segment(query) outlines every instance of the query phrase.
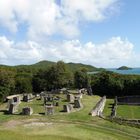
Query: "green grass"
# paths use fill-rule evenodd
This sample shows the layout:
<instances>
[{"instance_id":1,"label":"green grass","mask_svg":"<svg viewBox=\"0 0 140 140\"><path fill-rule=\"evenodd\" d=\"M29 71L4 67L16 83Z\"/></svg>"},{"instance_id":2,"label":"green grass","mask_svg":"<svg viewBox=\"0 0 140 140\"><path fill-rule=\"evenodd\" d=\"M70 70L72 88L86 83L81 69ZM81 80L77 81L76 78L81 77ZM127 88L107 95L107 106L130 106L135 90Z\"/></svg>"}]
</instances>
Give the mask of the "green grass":
<instances>
[{"instance_id":1,"label":"green grass","mask_svg":"<svg viewBox=\"0 0 140 140\"><path fill-rule=\"evenodd\" d=\"M0 113L0 140L8 140L6 139L15 140L28 140L46 140L44 139L51 140L132 140L138 138L140 138L140 129L121 125L104 120L98 117L93 117L89 115L88 115L91 110L96 104L100 99L100 97L98 96L90 96L84 95L82 102L84 106L81 110L75 112L69 113L63 113L61 112L64 104L68 104L65 100L65 96L61 94L62 99L59 107L55 107L55 114L51 116L46 116L41 113L44 113L43 101L34 99L33 101L28 103L22 102L19 106L19 113L18 111L16 115L6 115L1 111ZM27 116L19 115L23 107L24 107L27 106L32 107L34 111L33 115L29 116ZM105 107L104 114L105 116L109 116L111 112L110 104L114 102L112 101L114 100L108 99ZM1 110L5 109L6 105L7 104L2 104L0 107ZM36 125L36 123L42 123L45 125ZM47 123L51 123L51 125L45 124Z\"/></svg>"},{"instance_id":2,"label":"green grass","mask_svg":"<svg viewBox=\"0 0 140 140\"><path fill-rule=\"evenodd\" d=\"M117 117L119 117L129 119L140 119L140 106L130 105L118 105L117 108ZM111 108L113 103L114 103L114 100L112 99L107 99L105 107L103 112L106 117L110 116L111 112Z\"/></svg>"},{"instance_id":3,"label":"green grass","mask_svg":"<svg viewBox=\"0 0 140 140\"><path fill-rule=\"evenodd\" d=\"M64 140L68 139L69 140L132 140L135 138L121 133L103 128L92 126L85 124L61 124L55 123L51 126L40 126L22 127L10 130L0 130L0 132L1 140L8 140L6 139L14 140L18 140L20 137L20 140L29 140L27 139L33 140L31 139L39 140L43 140L47 139L54 140L60 140L58 139Z\"/></svg>"},{"instance_id":4,"label":"green grass","mask_svg":"<svg viewBox=\"0 0 140 140\"><path fill-rule=\"evenodd\" d=\"M128 105L118 105L117 110L117 116L124 118L131 119L140 119L140 106Z\"/></svg>"},{"instance_id":5,"label":"green grass","mask_svg":"<svg viewBox=\"0 0 140 140\"><path fill-rule=\"evenodd\" d=\"M111 111L112 105L114 102L114 100L112 99L107 99L106 102L106 104L103 112L104 116L108 117L109 116L111 115Z\"/></svg>"},{"instance_id":6,"label":"green grass","mask_svg":"<svg viewBox=\"0 0 140 140\"><path fill-rule=\"evenodd\" d=\"M70 137L65 136L61 136L57 135L59 136L47 135L26 135L26 134L8 131L7 130L5 131L0 131L0 139L3 140L9 140L7 139L12 140L20 140L18 139L23 140L46 140L44 139L49 140L78 140Z\"/></svg>"}]
</instances>

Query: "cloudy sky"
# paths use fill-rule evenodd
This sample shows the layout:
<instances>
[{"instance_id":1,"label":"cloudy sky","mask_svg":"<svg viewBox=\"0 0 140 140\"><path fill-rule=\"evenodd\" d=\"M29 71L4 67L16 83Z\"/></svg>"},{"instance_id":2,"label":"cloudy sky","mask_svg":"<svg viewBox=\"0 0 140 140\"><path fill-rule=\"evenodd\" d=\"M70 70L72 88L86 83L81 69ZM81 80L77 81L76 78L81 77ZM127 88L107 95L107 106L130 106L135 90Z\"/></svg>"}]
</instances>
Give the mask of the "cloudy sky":
<instances>
[{"instance_id":1,"label":"cloudy sky","mask_svg":"<svg viewBox=\"0 0 140 140\"><path fill-rule=\"evenodd\" d=\"M0 0L0 64L14 65L23 64L30 64L35 63L42 60L48 60L55 61L62 60L66 62L73 62L89 64L99 67L118 67L122 65L125 65L133 67L140 67L140 62L139 64L140 56L140 15L139 17L140 9L140 0Z\"/></svg>"}]
</instances>

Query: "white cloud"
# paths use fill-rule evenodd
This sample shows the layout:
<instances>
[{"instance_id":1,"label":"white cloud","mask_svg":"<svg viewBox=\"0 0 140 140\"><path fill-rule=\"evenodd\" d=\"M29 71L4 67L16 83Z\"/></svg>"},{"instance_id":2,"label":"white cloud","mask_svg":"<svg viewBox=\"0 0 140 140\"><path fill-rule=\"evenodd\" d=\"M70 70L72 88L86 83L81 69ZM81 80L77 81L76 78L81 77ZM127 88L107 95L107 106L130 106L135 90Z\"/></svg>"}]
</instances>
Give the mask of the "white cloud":
<instances>
[{"instance_id":1,"label":"white cloud","mask_svg":"<svg viewBox=\"0 0 140 140\"><path fill-rule=\"evenodd\" d=\"M122 65L128 62L132 59L133 55L133 49L134 47L132 43L127 40L128 39L123 40L119 37L114 37L102 44L95 44L91 42L89 42L85 44L81 44L79 40L66 41L62 43L61 47L57 48L56 48L60 55L59 59L66 60L67 62L71 61L76 62L80 62L94 65L104 67L110 67L119 65L123 64Z\"/></svg>"},{"instance_id":2,"label":"white cloud","mask_svg":"<svg viewBox=\"0 0 140 140\"><path fill-rule=\"evenodd\" d=\"M61 0L63 6L63 10L66 16L70 16L72 19L74 16L76 20L77 16L80 20L81 18L81 17L86 20L93 21L98 21L102 20L106 18L106 10L111 10L112 12L111 7L113 7L115 2L117 2L117 0Z\"/></svg>"},{"instance_id":3,"label":"white cloud","mask_svg":"<svg viewBox=\"0 0 140 140\"><path fill-rule=\"evenodd\" d=\"M11 65L18 64L22 64L26 63L26 64L35 62L41 59L42 59L41 53L39 53L40 48L37 43L31 41L20 43L16 43L13 41L8 40L6 37L2 36L1 38L0 36L0 64L6 64Z\"/></svg>"},{"instance_id":4,"label":"white cloud","mask_svg":"<svg viewBox=\"0 0 140 140\"><path fill-rule=\"evenodd\" d=\"M67 41L52 43L47 43L47 45L42 45L38 43L33 41L29 41L20 43L16 43L13 41L8 40L6 37L0 37L0 63L7 64L15 65L16 64L29 64L34 63L41 60L50 60L54 61L63 60L67 62L79 62L93 65L101 67L113 67L122 65L127 64L135 59L136 59L133 54L134 54L134 48L133 44L126 39L122 39L119 37L114 37L107 41L107 42L100 44L95 44L92 42L87 42L86 44L82 44L79 40L75 40Z\"/></svg>"},{"instance_id":5,"label":"white cloud","mask_svg":"<svg viewBox=\"0 0 140 140\"><path fill-rule=\"evenodd\" d=\"M78 28L79 22L86 21L94 21L92 22L104 20L109 15L106 13L112 13L112 9L116 6L116 1L119 1L117 0L61 0L61 5L57 5L55 0L1 0L0 3L0 25L7 28L8 29L13 32L17 32L20 25L24 24L28 25L28 31L27 33L30 39L36 39L41 36L48 35L50 36L57 33L57 34L61 34L68 37L73 37L78 35L79 34L79 30Z\"/></svg>"}]
</instances>

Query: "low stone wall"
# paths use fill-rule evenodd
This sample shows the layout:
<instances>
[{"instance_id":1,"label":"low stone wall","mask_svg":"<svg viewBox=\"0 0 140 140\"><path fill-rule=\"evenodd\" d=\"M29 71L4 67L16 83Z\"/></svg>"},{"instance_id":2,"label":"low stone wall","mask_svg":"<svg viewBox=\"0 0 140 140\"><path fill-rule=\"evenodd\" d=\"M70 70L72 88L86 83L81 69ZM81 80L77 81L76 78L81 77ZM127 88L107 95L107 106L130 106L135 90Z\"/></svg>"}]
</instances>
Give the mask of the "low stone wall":
<instances>
[{"instance_id":1,"label":"low stone wall","mask_svg":"<svg viewBox=\"0 0 140 140\"><path fill-rule=\"evenodd\" d=\"M110 121L115 122L120 124L132 126L140 128L140 119L127 119L116 117L111 119L110 120Z\"/></svg>"},{"instance_id":2,"label":"low stone wall","mask_svg":"<svg viewBox=\"0 0 140 140\"><path fill-rule=\"evenodd\" d=\"M117 104L120 105L126 104L131 105L140 105L140 96L126 96L124 97L118 97L117 100Z\"/></svg>"},{"instance_id":3,"label":"low stone wall","mask_svg":"<svg viewBox=\"0 0 140 140\"><path fill-rule=\"evenodd\" d=\"M103 112L106 101L106 96L103 96L100 100L92 110L89 114L89 115L96 116L102 116L102 112Z\"/></svg>"},{"instance_id":4,"label":"low stone wall","mask_svg":"<svg viewBox=\"0 0 140 140\"><path fill-rule=\"evenodd\" d=\"M116 117L117 113L117 106L118 104L117 97L115 97L114 102L114 104L112 106L111 116L110 114L111 118L112 118Z\"/></svg>"}]
</instances>

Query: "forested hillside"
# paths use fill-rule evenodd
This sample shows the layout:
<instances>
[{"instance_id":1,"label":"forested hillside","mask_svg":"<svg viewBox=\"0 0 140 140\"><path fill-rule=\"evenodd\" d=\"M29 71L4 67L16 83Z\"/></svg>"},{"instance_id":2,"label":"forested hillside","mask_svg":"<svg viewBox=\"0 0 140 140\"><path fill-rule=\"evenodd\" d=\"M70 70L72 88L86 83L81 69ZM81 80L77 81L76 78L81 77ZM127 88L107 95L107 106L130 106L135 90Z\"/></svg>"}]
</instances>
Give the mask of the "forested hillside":
<instances>
[{"instance_id":1,"label":"forested hillside","mask_svg":"<svg viewBox=\"0 0 140 140\"><path fill-rule=\"evenodd\" d=\"M35 92L40 92L44 90L49 90L59 89L64 87L71 88L87 88L91 87L93 91L93 94L102 95L100 96L106 95L109 97L119 96L130 95L138 95L140 90L140 76L136 75L122 75L111 72L103 71L103 69L99 69L89 65L79 64L69 63L67 64L61 61L56 62L58 63L47 61L41 61L41 62L31 65L9 66L5 66L1 65L0 68L0 101L3 101L7 95L16 94ZM100 71L98 73L94 74L88 74L89 71L98 71L96 70Z\"/></svg>"},{"instance_id":2,"label":"forested hillside","mask_svg":"<svg viewBox=\"0 0 140 140\"><path fill-rule=\"evenodd\" d=\"M89 65L80 64L70 63L67 64L61 61L57 62L57 63L49 61L42 61L35 64L29 65L8 66L4 65L0 65L0 100L4 100L7 95L18 93L18 94L26 92L39 92L43 90L49 90L56 89L64 87L72 87L74 84L74 74L75 72L80 70L83 69L85 70L85 73L89 71L95 71L102 70Z\"/></svg>"}]
</instances>

